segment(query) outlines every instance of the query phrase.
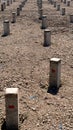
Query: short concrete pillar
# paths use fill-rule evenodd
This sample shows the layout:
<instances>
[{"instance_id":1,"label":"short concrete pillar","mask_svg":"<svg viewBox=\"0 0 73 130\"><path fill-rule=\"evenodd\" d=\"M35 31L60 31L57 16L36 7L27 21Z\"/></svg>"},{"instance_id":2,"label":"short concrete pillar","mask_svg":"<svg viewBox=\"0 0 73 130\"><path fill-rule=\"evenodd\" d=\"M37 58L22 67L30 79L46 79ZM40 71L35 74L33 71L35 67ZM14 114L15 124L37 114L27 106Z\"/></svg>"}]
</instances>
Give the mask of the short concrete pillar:
<instances>
[{"instance_id":1,"label":"short concrete pillar","mask_svg":"<svg viewBox=\"0 0 73 130\"><path fill-rule=\"evenodd\" d=\"M4 11L4 4L2 2L1 7L1 11Z\"/></svg>"},{"instance_id":2,"label":"short concrete pillar","mask_svg":"<svg viewBox=\"0 0 73 130\"><path fill-rule=\"evenodd\" d=\"M43 13L43 9L40 9L39 12L39 19L42 20Z\"/></svg>"},{"instance_id":3,"label":"short concrete pillar","mask_svg":"<svg viewBox=\"0 0 73 130\"><path fill-rule=\"evenodd\" d=\"M70 23L73 23L73 15L70 15Z\"/></svg>"},{"instance_id":4,"label":"short concrete pillar","mask_svg":"<svg viewBox=\"0 0 73 130\"><path fill-rule=\"evenodd\" d=\"M60 1L63 2L63 0Z\"/></svg>"},{"instance_id":5,"label":"short concrete pillar","mask_svg":"<svg viewBox=\"0 0 73 130\"><path fill-rule=\"evenodd\" d=\"M42 3L39 3L38 6L39 9L43 8L42 7Z\"/></svg>"},{"instance_id":6,"label":"short concrete pillar","mask_svg":"<svg viewBox=\"0 0 73 130\"><path fill-rule=\"evenodd\" d=\"M18 88L6 88L5 95L5 101L6 115L6 129L9 130L18 130L19 119L18 106Z\"/></svg>"},{"instance_id":7,"label":"short concrete pillar","mask_svg":"<svg viewBox=\"0 0 73 130\"><path fill-rule=\"evenodd\" d=\"M10 5L10 1L8 0L7 1L7 6L9 6Z\"/></svg>"},{"instance_id":8,"label":"short concrete pillar","mask_svg":"<svg viewBox=\"0 0 73 130\"><path fill-rule=\"evenodd\" d=\"M50 4L53 5L54 1L53 0L49 0Z\"/></svg>"},{"instance_id":9,"label":"short concrete pillar","mask_svg":"<svg viewBox=\"0 0 73 130\"><path fill-rule=\"evenodd\" d=\"M17 11L17 16L21 15L20 14L20 8L18 6Z\"/></svg>"},{"instance_id":10,"label":"short concrete pillar","mask_svg":"<svg viewBox=\"0 0 73 130\"><path fill-rule=\"evenodd\" d=\"M3 35L6 36L10 34L10 27L9 20L5 20L3 23L4 28L4 32Z\"/></svg>"},{"instance_id":11,"label":"short concrete pillar","mask_svg":"<svg viewBox=\"0 0 73 130\"><path fill-rule=\"evenodd\" d=\"M12 21L10 22L15 23L16 21L16 12L12 12Z\"/></svg>"},{"instance_id":12,"label":"short concrete pillar","mask_svg":"<svg viewBox=\"0 0 73 130\"><path fill-rule=\"evenodd\" d=\"M12 1L15 2L15 0Z\"/></svg>"},{"instance_id":13,"label":"short concrete pillar","mask_svg":"<svg viewBox=\"0 0 73 130\"><path fill-rule=\"evenodd\" d=\"M42 24L41 29L46 29L47 27L47 17L48 16L44 15L42 17Z\"/></svg>"},{"instance_id":14,"label":"short concrete pillar","mask_svg":"<svg viewBox=\"0 0 73 130\"><path fill-rule=\"evenodd\" d=\"M22 11L22 4L19 5L20 11Z\"/></svg>"},{"instance_id":15,"label":"short concrete pillar","mask_svg":"<svg viewBox=\"0 0 73 130\"><path fill-rule=\"evenodd\" d=\"M54 1L54 7L56 7L56 1Z\"/></svg>"},{"instance_id":16,"label":"short concrete pillar","mask_svg":"<svg viewBox=\"0 0 73 130\"><path fill-rule=\"evenodd\" d=\"M60 4L57 4L56 9L58 11L60 11Z\"/></svg>"},{"instance_id":17,"label":"short concrete pillar","mask_svg":"<svg viewBox=\"0 0 73 130\"><path fill-rule=\"evenodd\" d=\"M49 29L45 29L44 32L44 46L46 47L51 45L51 31Z\"/></svg>"},{"instance_id":18,"label":"short concrete pillar","mask_svg":"<svg viewBox=\"0 0 73 130\"><path fill-rule=\"evenodd\" d=\"M68 5L66 6L70 6L70 1L68 0L66 4Z\"/></svg>"},{"instance_id":19,"label":"short concrete pillar","mask_svg":"<svg viewBox=\"0 0 73 130\"><path fill-rule=\"evenodd\" d=\"M6 3L4 2L3 1L4 9L6 9Z\"/></svg>"},{"instance_id":20,"label":"short concrete pillar","mask_svg":"<svg viewBox=\"0 0 73 130\"><path fill-rule=\"evenodd\" d=\"M63 3L66 4L66 0L63 0Z\"/></svg>"},{"instance_id":21,"label":"short concrete pillar","mask_svg":"<svg viewBox=\"0 0 73 130\"><path fill-rule=\"evenodd\" d=\"M49 85L50 87L54 87L59 88L61 84L61 60L58 58L51 58L50 61L50 72L49 81Z\"/></svg>"},{"instance_id":22,"label":"short concrete pillar","mask_svg":"<svg viewBox=\"0 0 73 130\"><path fill-rule=\"evenodd\" d=\"M10 0L11 5L12 4L12 0Z\"/></svg>"},{"instance_id":23,"label":"short concrete pillar","mask_svg":"<svg viewBox=\"0 0 73 130\"><path fill-rule=\"evenodd\" d=\"M65 15L65 8L62 8L61 11L61 15Z\"/></svg>"}]
</instances>

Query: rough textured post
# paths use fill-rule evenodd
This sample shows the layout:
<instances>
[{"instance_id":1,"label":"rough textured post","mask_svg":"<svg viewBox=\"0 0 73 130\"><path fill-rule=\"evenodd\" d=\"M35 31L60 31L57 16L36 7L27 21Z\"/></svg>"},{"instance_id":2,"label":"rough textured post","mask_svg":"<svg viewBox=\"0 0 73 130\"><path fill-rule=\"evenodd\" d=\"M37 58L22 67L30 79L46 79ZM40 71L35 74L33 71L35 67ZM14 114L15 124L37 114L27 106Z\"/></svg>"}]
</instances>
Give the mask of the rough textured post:
<instances>
[{"instance_id":1,"label":"rough textured post","mask_svg":"<svg viewBox=\"0 0 73 130\"><path fill-rule=\"evenodd\" d=\"M15 23L16 21L16 12L12 12L12 21L10 22Z\"/></svg>"},{"instance_id":2,"label":"rough textured post","mask_svg":"<svg viewBox=\"0 0 73 130\"><path fill-rule=\"evenodd\" d=\"M3 1L4 9L6 9L6 3L4 2Z\"/></svg>"},{"instance_id":3,"label":"rough textured post","mask_svg":"<svg viewBox=\"0 0 73 130\"><path fill-rule=\"evenodd\" d=\"M70 23L73 23L73 15L70 15Z\"/></svg>"},{"instance_id":4,"label":"rough textured post","mask_svg":"<svg viewBox=\"0 0 73 130\"><path fill-rule=\"evenodd\" d=\"M66 4L66 0L63 0L63 3Z\"/></svg>"},{"instance_id":5,"label":"rough textured post","mask_svg":"<svg viewBox=\"0 0 73 130\"><path fill-rule=\"evenodd\" d=\"M49 82L49 86L52 87L59 88L61 84L61 60L58 58L51 58L50 61L50 73Z\"/></svg>"},{"instance_id":6,"label":"rough textured post","mask_svg":"<svg viewBox=\"0 0 73 130\"><path fill-rule=\"evenodd\" d=\"M19 5L20 11L22 11L22 4Z\"/></svg>"},{"instance_id":7,"label":"rough textured post","mask_svg":"<svg viewBox=\"0 0 73 130\"><path fill-rule=\"evenodd\" d=\"M11 5L12 4L12 0L10 0Z\"/></svg>"},{"instance_id":8,"label":"rough textured post","mask_svg":"<svg viewBox=\"0 0 73 130\"><path fill-rule=\"evenodd\" d=\"M10 5L10 1L8 0L7 1L7 6L9 6Z\"/></svg>"},{"instance_id":9,"label":"rough textured post","mask_svg":"<svg viewBox=\"0 0 73 130\"><path fill-rule=\"evenodd\" d=\"M51 31L49 29L45 29L44 32L44 46L46 47L51 45Z\"/></svg>"},{"instance_id":10,"label":"rough textured post","mask_svg":"<svg viewBox=\"0 0 73 130\"><path fill-rule=\"evenodd\" d=\"M39 12L39 16L40 14L39 19L42 20L43 10L44 9L40 9Z\"/></svg>"},{"instance_id":11,"label":"rough textured post","mask_svg":"<svg viewBox=\"0 0 73 130\"><path fill-rule=\"evenodd\" d=\"M60 12L60 4L57 4L57 8L56 6L58 12L59 10Z\"/></svg>"},{"instance_id":12,"label":"rough textured post","mask_svg":"<svg viewBox=\"0 0 73 130\"><path fill-rule=\"evenodd\" d=\"M17 11L17 16L21 15L20 14L20 8L18 6Z\"/></svg>"},{"instance_id":13,"label":"rough textured post","mask_svg":"<svg viewBox=\"0 0 73 130\"><path fill-rule=\"evenodd\" d=\"M61 10L61 14L64 15L65 15L65 8L62 8Z\"/></svg>"},{"instance_id":14,"label":"rough textured post","mask_svg":"<svg viewBox=\"0 0 73 130\"><path fill-rule=\"evenodd\" d=\"M4 4L2 2L1 7L1 11L4 11Z\"/></svg>"},{"instance_id":15,"label":"rough textured post","mask_svg":"<svg viewBox=\"0 0 73 130\"><path fill-rule=\"evenodd\" d=\"M56 7L56 1L54 1L54 7Z\"/></svg>"},{"instance_id":16,"label":"rough textured post","mask_svg":"<svg viewBox=\"0 0 73 130\"><path fill-rule=\"evenodd\" d=\"M47 27L47 17L48 16L44 15L42 17L42 24L41 29L46 29Z\"/></svg>"},{"instance_id":17,"label":"rough textured post","mask_svg":"<svg viewBox=\"0 0 73 130\"><path fill-rule=\"evenodd\" d=\"M4 26L4 34L2 35L6 36L10 34L10 29L9 20L6 20L3 22Z\"/></svg>"},{"instance_id":18,"label":"rough textured post","mask_svg":"<svg viewBox=\"0 0 73 130\"><path fill-rule=\"evenodd\" d=\"M6 88L5 95L5 100L6 114L6 129L9 130L18 130L19 117L18 110L18 88Z\"/></svg>"},{"instance_id":19,"label":"rough textured post","mask_svg":"<svg viewBox=\"0 0 73 130\"><path fill-rule=\"evenodd\" d=\"M70 6L70 1L67 1L67 6Z\"/></svg>"}]
</instances>

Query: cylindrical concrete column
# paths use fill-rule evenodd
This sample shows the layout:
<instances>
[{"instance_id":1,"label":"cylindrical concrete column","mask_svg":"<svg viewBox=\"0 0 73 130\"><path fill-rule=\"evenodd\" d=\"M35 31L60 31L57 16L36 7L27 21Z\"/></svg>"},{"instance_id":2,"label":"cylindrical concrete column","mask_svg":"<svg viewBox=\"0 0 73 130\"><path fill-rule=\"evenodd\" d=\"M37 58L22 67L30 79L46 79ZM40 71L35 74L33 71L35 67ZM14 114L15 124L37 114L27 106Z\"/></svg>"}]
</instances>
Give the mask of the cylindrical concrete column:
<instances>
[{"instance_id":1,"label":"cylindrical concrete column","mask_svg":"<svg viewBox=\"0 0 73 130\"><path fill-rule=\"evenodd\" d=\"M18 103L18 97L19 99L18 95L19 97L18 92L18 88L6 88L5 95L5 101L6 115L6 129L9 130L18 130L19 120L19 116Z\"/></svg>"},{"instance_id":2,"label":"cylindrical concrete column","mask_svg":"<svg viewBox=\"0 0 73 130\"><path fill-rule=\"evenodd\" d=\"M16 12L12 12L12 21L10 22L15 23L16 21Z\"/></svg>"},{"instance_id":3,"label":"cylindrical concrete column","mask_svg":"<svg viewBox=\"0 0 73 130\"><path fill-rule=\"evenodd\" d=\"M12 0L10 0L10 4L12 4Z\"/></svg>"},{"instance_id":4,"label":"cylindrical concrete column","mask_svg":"<svg viewBox=\"0 0 73 130\"><path fill-rule=\"evenodd\" d=\"M65 15L65 8L62 8L61 11L61 15Z\"/></svg>"},{"instance_id":5,"label":"cylindrical concrete column","mask_svg":"<svg viewBox=\"0 0 73 130\"><path fill-rule=\"evenodd\" d=\"M22 4L19 5L20 11L22 11Z\"/></svg>"},{"instance_id":6,"label":"cylindrical concrete column","mask_svg":"<svg viewBox=\"0 0 73 130\"><path fill-rule=\"evenodd\" d=\"M73 23L73 15L70 15L70 23Z\"/></svg>"},{"instance_id":7,"label":"cylindrical concrete column","mask_svg":"<svg viewBox=\"0 0 73 130\"><path fill-rule=\"evenodd\" d=\"M10 1L8 0L7 1L7 6L9 6L10 5Z\"/></svg>"},{"instance_id":8,"label":"cylindrical concrete column","mask_svg":"<svg viewBox=\"0 0 73 130\"><path fill-rule=\"evenodd\" d=\"M20 14L20 8L18 6L17 11L17 16L21 15Z\"/></svg>"},{"instance_id":9,"label":"cylindrical concrete column","mask_svg":"<svg viewBox=\"0 0 73 130\"><path fill-rule=\"evenodd\" d=\"M40 9L39 12L39 19L42 20L43 13L43 9Z\"/></svg>"},{"instance_id":10,"label":"cylindrical concrete column","mask_svg":"<svg viewBox=\"0 0 73 130\"><path fill-rule=\"evenodd\" d=\"M46 29L47 27L47 17L48 16L44 15L42 17L42 24L41 29Z\"/></svg>"},{"instance_id":11,"label":"cylindrical concrete column","mask_svg":"<svg viewBox=\"0 0 73 130\"><path fill-rule=\"evenodd\" d=\"M6 36L10 34L10 27L9 20L5 20L3 23L4 27L4 31L3 35Z\"/></svg>"},{"instance_id":12,"label":"cylindrical concrete column","mask_svg":"<svg viewBox=\"0 0 73 130\"><path fill-rule=\"evenodd\" d=\"M4 9L6 9L6 3L4 2L3 1Z\"/></svg>"},{"instance_id":13,"label":"cylindrical concrete column","mask_svg":"<svg viewBox=\"0 0 73 130\"><path fill-rule=\"evenodd\" d=\"M49 29L45 29L44 32L44 46L46 47L51 45L51 31Z\"/></svg>"},{"instance_id":14,"label":"cylindrical concrete column","mask_svg":"<svg viewBox=\"0 0 73 130\"><path fill-rule=\"evenodd\" d=\"M70 6L70 1L68 0L67 2L67 6Z\"/></svg>"},{"instance_id":15,"label":"cylindrical concrete column","mask_svg":"<svg viewBox=\"0 0 73 130\"><path fill-rule=\"evenodd\" d=\"M56 9L58 11L60 11L60 4L57 4Z\"/></svg>"},{"instance_id":16,"label":"cylindrical concrete column","mask_svg":"<svg viewBox=\"0 0 73 130\"><path fill-rule=\"evenodd\" d=\"M54 1L54 7L56 7L56 1Z\"/></svg>"},{"instance_id":17,"label":"cylindrical concrete column","mask_svg":"<svg viewBox=\"0 0 73 130\"><path fill-rule=\"evenodd\" d=\"M66 0L63 0L63 3L66 4Z\"/></svg>"},{"instance_id":18,"label":"cylindrical concrete column","mask_svg":"<svg viewBox=\"0 0 73 130\"><path fill-rule=\"evenodd\" d=\"M49 82L49 86L52 87L59 88L61 84L61 60L58 58L51 58L50 61L50 69Z\"/></svg>"},{"instance_id":19,"label":"cylindrical concrete column","mask_svg":"<svg viewBox=\"0 0 73 130\"><path fill-rule=\"evenodd\" d=\"M1 7L1 11L4 11L4 4L2 2Z\"/></svg>"}]
</instances>

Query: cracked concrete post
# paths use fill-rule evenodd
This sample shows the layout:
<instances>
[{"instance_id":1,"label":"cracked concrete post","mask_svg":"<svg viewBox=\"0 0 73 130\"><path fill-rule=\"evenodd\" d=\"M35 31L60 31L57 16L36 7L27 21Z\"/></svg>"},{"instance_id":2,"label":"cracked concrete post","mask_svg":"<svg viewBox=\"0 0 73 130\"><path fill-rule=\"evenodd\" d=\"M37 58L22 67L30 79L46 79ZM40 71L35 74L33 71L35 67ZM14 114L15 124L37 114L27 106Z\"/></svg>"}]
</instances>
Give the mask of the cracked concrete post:
<instances>
[{"instance_id":1,"label":"cracked concrete post","mask_svg":"<svg viewBox=\"0 0 73 130\"><path fill-rule=\"evenodd\" d=\"M19 119L19 115L18 104L18 88L6 88L5 95L5 101L6 115L6 129L9 130L18 130Z\"/></svg>"}]
</instances>

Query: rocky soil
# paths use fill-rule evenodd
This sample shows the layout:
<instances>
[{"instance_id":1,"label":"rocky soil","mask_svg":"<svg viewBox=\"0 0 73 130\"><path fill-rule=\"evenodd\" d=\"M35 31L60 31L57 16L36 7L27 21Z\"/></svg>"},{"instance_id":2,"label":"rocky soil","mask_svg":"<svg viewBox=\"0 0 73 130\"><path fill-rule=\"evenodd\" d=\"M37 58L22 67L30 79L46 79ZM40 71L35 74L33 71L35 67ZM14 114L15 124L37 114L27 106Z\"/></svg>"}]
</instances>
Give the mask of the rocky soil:
<instances>
[{"instance_id":1,"label":"rocky soil","mask_svg":"<svg viewBox=\"0 0 73 130\"><path fill-rule=\"evenodd\" d=\"M27 0L26 4L21 12L20 16L17 17L16 23L12 24L11 21L11 15L12 11L16 11L16 9L20 3L21 2L20 0L16 0L12 5L8 6L7 7L4 12L0 12L0 130L2 125L3 119L5 116L5 88L10 87L18 87L19 89L19 100L20 126L19 130L61 130L61 126L63 130L73 130L73 23L70 23L69 15L73 13L73 1L71 1L71 4L68 8L65 4L58 1L61 5L61 7L65 7L66 9L66 16L61 16L60 11L56 11L56 7L55 9L54 6L50 4L48 0L43 0L43 12L47 15L47 19L48 27L51 31L51 46L47 47L43 47L44 37L44 30L41 29L41 22L39 19L38 9L37 4L37 0ZM62 84L57 94L55 95L48 93L47 92L49 85L49 62L52 57L60 58L61 60L61 84ZM9 19L10 21L10 35L6 37L2 37L3 31L3 20L5 19Z\"/></svg>"}]
</instances>

